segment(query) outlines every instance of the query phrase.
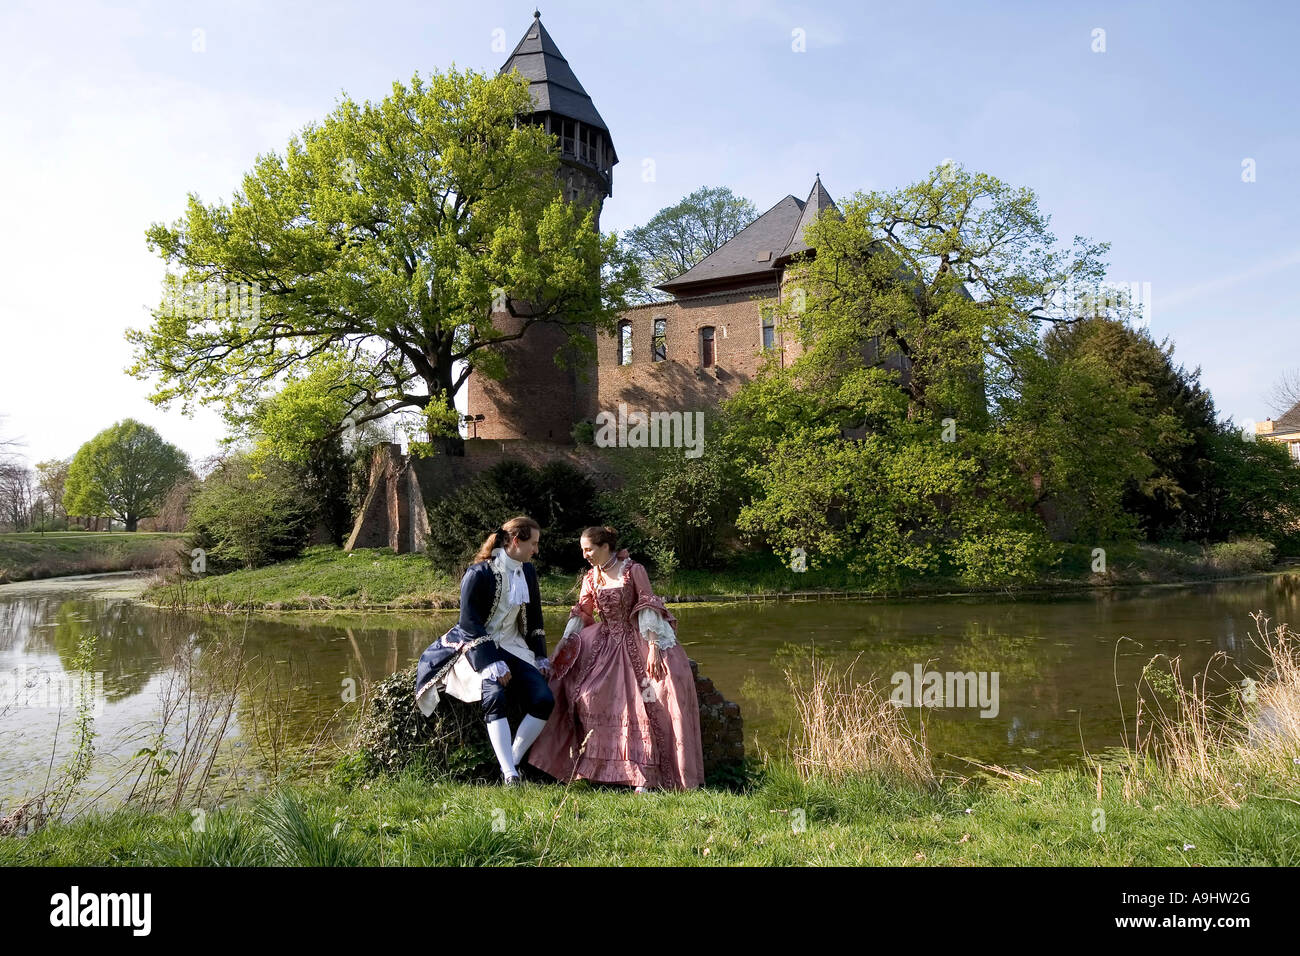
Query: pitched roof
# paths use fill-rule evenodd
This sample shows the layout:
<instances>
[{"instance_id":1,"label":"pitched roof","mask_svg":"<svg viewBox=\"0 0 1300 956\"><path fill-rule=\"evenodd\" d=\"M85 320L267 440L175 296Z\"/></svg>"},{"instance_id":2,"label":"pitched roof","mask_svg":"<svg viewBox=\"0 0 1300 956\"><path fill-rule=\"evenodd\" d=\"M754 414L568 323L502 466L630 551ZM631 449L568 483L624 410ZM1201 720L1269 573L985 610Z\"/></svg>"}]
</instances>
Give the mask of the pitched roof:
<instances>
[{"instance_id":1,"label":"pitched roof","mask_svg":"<svg viewBox=\"0 0 1300 956\"><path fill-rule=\"evenodd\" d=\"M1274 433L1287 433L1296 431L1300 431L1300 403L1297 403L1284 414L1274 421Z\"/></svg>"},{"instance_id":2,"label":"pitched roof","mask_svg":"<svg viewBox=\"0 0 1300 956\"><path fill-rule=\"evenodd\" d=\"M500 70L503 74L516 70L529 81L531 93L537 112L550 111L605 131L607 140L609 131L589 96L540 20L540 13L535 13L534 21Z\"/></svg>"},{"instance_id":3,"label":"pitched roof","mask_svg":"<svg viewBox=\"0 0 1300 956\"><path fill-rule=\"evenodd\" d=\"M753 276L757 279L775 280L775 261L787 244L793 229L802 216L803 204L791 194L787 196L686 272L657 286L666 291L679 291L699 283Z\"/></svg>"},{"instance_id":4,"label":"pitched roof","mask_svg":"<svg viewBox=\"0 0 1300 956\"><path fill-rule=\"evenodd\" d=\"M796 254L810 249L804 238L804 229L814 221L825 209L834 209L837 216L839 211L823 186L818 175L808 198L804 204L802 216L793 231L789 241L779 258L786 259Z\"/></svg>"},{"instance_id":5,"label":"pitched roof","mask_svg":"<svg viewBox=\"0 0 1300 956\"><path fill-rule=\"evenodd\" d=\"M775 282L779 276L781 261L797 252L807 250L802 238L803 228L827 207L836 208L818 177L806 203L789 194L688 271L656 287L675 294L686 294L693 289L704 288L704 284L745 280Z\"/></svg>"}]
</instances>

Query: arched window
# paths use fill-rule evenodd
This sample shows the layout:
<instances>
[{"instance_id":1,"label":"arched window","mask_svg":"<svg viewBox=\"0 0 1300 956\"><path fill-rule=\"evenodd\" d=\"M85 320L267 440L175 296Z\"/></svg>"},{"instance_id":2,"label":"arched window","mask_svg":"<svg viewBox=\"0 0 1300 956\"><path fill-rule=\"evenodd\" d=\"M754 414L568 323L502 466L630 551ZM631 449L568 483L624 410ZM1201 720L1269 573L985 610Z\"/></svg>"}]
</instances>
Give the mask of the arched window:
<instances>
[{"instance_id":1,"label":"arched window","mask_svg":"<svg viewBox=\"0 0 1300 956\"><path fill-rule=\"evenodd\" d=\"M703 327L700 331L700 350L702 367L714 367L716 358L715 349L715 327Z\"/></svg>"},{"instance_id":2,"label":"arched window","mask_svg":"<svg viewBox=\"0 0 1300 956\"><path fill-rule=\"evenodd\" d=\"M666 320L662 318L655 318L653 324L652 349L654 362L666 361Z\"/></svg>"},{"instance_id":3,"label":"arched window","mask_svg":"<svg viewBox=\"0 0 1300 956\"><path fill-rule=\"evenodd\" d=\"M619 365L630 365L632 360L632 328L630 322L625 321L620 323L618 331L619 337L618 343L619 353Z\"/></svg>"}]
</instances>

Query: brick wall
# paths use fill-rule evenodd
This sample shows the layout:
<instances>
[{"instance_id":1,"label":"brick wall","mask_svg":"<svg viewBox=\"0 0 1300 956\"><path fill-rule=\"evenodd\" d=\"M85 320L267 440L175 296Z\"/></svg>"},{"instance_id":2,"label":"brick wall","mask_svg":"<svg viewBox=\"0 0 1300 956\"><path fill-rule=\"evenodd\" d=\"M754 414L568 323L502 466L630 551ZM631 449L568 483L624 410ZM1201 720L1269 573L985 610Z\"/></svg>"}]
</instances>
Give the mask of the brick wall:
<instances>
[{"instance_id":1,"label":"brick wall","mask_svg":"<svg viewBox=\"0 0 1300 956\"><path fill-rule=\"evenodd\" d=\"M623 314L621 321L630 322L632 337L631 364L620 365L618 335L599 335L597 343L598 378L597 409L617 413L619 403L626 403L628 410L709 411L754 377L762 361L762 303L775 301L775 285L638 307ZM714 327L715 367L703 367L700 330ZM664 319L666 361L654 361L652 344L655 319ZM778 331L777 347L782 344Z\"/></svg>"}]
</instances>

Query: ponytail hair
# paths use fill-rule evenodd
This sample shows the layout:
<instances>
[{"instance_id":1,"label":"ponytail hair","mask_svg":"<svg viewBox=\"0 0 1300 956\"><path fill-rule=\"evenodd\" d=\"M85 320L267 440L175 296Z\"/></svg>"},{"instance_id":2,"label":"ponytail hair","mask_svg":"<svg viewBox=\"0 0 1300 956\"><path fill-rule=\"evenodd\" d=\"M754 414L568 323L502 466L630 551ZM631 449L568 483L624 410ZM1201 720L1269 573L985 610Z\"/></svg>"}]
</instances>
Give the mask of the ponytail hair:
<instances>
[{"instance_id":1,"label":"ponytail hair","mask_svg":"<svg viewBox=\"0 0 1300 956\"><path fill-rule=\"evenodd\" d=\"M597 546L608 546L612 552L617 552L618 532L610 526L592 526L585 529L581 535Z\"/></svg>"},{"instance_id":2,"label":"ponytail hair","mask_svg":"<svg viewBox=\"0 0 1300 956\"><path fill-rule=\"evenodd\" d=\"M540 525L529 516L519 516L509 520L493 532L485 539L472 560L471 565L491 558L493 550L499 547L504 548L508 546L512 537L524 541L532 540L535 534L539 534L541 530Z\"/></svg>"}]
</instances>

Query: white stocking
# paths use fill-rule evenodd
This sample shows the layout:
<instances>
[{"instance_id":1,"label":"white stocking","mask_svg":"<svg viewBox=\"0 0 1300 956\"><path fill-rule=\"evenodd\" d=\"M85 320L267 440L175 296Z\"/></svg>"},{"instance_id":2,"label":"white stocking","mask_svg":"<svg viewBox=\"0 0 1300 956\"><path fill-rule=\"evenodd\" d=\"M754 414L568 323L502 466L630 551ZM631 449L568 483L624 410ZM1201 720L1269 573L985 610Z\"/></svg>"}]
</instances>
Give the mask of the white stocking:
<instances>
[{"instance_id":1,"label":"white stocking","mask_svg":"<svg viewBox=\"0 0 1300 956\"><path fill-rule=\"evenodd\" d=\"M509 723L506 718L501 718L486 724L488 734L494 751L497 757L504 776L508 777L518 775L516 763L512 756Z\"/></svg>"},{"instance_id":2,"label":"white stocking","mask_svg":"<svg viewBox=\"0 0 1300 956\"><path fill-rule=\"evenodd\" d=\"M512 751L513 760L517 766L522 761L523 757L546 725L546 720L537 718L531 715L526 715L521 722L518 733L513 744Z\"/></svg>"}]
</instances>

